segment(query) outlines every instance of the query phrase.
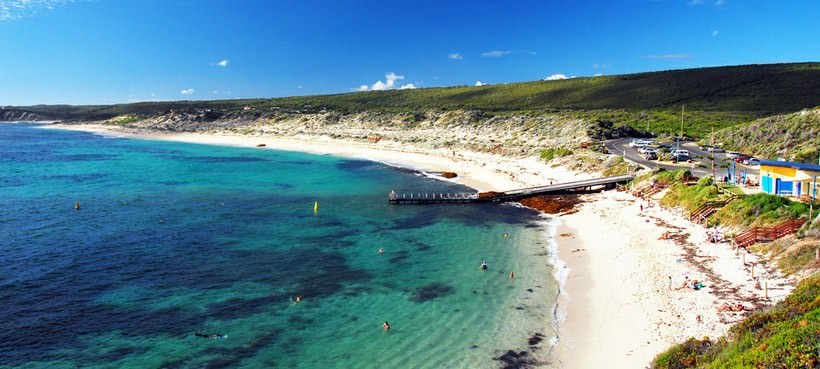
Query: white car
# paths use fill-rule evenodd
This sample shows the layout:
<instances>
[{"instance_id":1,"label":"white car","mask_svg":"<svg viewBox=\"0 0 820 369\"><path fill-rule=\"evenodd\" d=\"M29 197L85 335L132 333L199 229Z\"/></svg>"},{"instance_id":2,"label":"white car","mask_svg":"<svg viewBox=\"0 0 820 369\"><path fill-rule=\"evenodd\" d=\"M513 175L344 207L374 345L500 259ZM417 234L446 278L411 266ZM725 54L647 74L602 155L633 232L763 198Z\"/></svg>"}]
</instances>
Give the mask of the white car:
<instances>
[{"instance_id":1,"label":"white car","mask_svg":"<svg viewBox=\"0 0 820 369\"><path fill-rule=\"evenodd\" d=\"M629 143L629 146L634 148L636 147L641 148L639 147L644 147L649 145L652 144L652 140L638 139L634 140Z\"/></svg>"}]
</instances>

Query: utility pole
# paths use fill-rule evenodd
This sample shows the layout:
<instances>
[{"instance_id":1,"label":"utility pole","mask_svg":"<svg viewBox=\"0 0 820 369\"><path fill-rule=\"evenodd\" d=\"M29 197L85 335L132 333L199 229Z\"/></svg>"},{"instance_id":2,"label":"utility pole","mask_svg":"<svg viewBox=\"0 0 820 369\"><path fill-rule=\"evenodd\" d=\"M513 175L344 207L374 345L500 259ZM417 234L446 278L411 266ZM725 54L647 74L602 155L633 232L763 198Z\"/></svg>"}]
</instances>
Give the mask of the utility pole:
<instances>
[{"instance_id":1,"label":"utility pole","mask_svg":"<svg viewBox=\"0 0 820 369\"><path fill-rule=\"evenodd\" d=\"M679 137L677 141L677 148L679 151L680 147L680 141L681 141L683 137L684 125L684 113L685 105L682 106L681 119L681 132Z\"/></svg>"},{"instance_id":2,"label":"utility pole","mask_svg":"<svg viewBox=\"0 0 820 369\"><path fill-rule=\"evenodd\" d=\"M713 183L715 183L716 185L715 178L715 165L714 167L715 161L715 152L716 152L714 148L714 127L712 127L711 142L710 146L712 149L711 161L712 177Z\"/></svg>"}]
</instances>

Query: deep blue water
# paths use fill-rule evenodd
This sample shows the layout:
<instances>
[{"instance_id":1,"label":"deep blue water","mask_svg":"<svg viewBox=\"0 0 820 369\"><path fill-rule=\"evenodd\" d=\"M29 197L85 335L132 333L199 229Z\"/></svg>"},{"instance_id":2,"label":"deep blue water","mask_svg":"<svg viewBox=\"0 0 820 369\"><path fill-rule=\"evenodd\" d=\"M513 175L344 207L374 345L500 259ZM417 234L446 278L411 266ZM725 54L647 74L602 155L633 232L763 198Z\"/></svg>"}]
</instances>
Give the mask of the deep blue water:
<instances>
[{"instance_id":1,"label":"deep blue water","mask_svg":"<svg viewBox=\"0 0 820 369\"><path fill-rule=\"evenodd\" d=\"M503 363L494 359L510 349L532 351L534 356L547 359L548 343L534 350L526 341L537 332L551 338L551 313L556 291L542 219L526 209L506 205L436 206L388 206L385 196L391 190L452 192L470 189L373 162L262 149L247 149L106 137L89 133L39 128L33 124L0 124L0 322L0 368L125 368L465 368L500 367ZM228 334L226 339L213 340L194 336L195 332ZM484 257L490 265L488 272L477 269ZM392 324L389 333L380 328L386 319ZM297 294L305 299L297 304L290 302ZM506 277L514 269L515 281Z\"/></svg>"}]
</instances>

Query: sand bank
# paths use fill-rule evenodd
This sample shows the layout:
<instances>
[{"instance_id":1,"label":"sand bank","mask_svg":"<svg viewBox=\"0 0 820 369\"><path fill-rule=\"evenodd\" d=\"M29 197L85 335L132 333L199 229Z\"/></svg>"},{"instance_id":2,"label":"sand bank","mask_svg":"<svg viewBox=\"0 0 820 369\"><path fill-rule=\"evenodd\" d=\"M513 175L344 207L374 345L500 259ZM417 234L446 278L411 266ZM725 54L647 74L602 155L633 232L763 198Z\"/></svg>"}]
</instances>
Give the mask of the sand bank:
<instances>
[{"instance_id":1,"label":"sand bank","mask_svg":"<svg viewBox=\"0 0 820 369\"><path fill-rule=\"evenodd\" d=\"M639 201L624 192L583 195L587 201L578 212L560 217L563 224L558 232L559 258L565 262L567 280L560 297L559 316L566 318L559 328L559 341L555 350L561 368L644 368L653 357L670 345L690 337L716 337L724 334L732 323L742 318L743 313L717 313L716 308L724 302L742 302L750 308L780 300L793 289L794 281L776 278L776 274L760 266L755 269L757 280L752 278L750 265L758 261L753 255L739 256L726 244L706 243L706 230L656 206L640 211ZM377 143L358 142L311 136L280 137L216 135L182 133L178 134L114 131L105 126L70 126L55 127L150 139L244 147L266 144L263 148L331 155L372 160L423 171L453 171L459 175L453 180L481 191L494 190L499 191L593 177L550 166L534 158L513 158L483 153L425 149L383 140ZM679 287L687 276L703 282L706 287L698 291ZM767 291L754 287L757 281L768 288L769 300L761 300ZM675 239L657 239L667 230Z\"/></svg>"}]
</instances>

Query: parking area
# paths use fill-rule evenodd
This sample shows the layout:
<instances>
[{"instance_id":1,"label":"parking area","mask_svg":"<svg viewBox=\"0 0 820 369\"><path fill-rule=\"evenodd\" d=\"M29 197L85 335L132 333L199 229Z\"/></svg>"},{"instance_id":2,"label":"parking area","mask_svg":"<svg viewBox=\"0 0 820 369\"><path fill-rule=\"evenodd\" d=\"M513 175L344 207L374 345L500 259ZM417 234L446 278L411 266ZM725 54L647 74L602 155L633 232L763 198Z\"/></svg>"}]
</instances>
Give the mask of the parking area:
<instances>
[{"instance_id":1,"label":"parking area","mask_svg":"<svg viewBox=\"0 0 820 369\"><path fill-rule=\"evenodd\" d=\"M714 174L718 180L743 176L745 179L755 177L759 176L759 160L741 153L727 152L723 149L718 147L700 147L693 141L670 142L663 142L650 139L630 138L608 140L604 144L611 153L624 156L627 160L648 168L660 167L669 170L673 170L685 168L691 170L695 176L701 177L712 174L712 162L714 158Z\"/></svg>"}]
</instances>

